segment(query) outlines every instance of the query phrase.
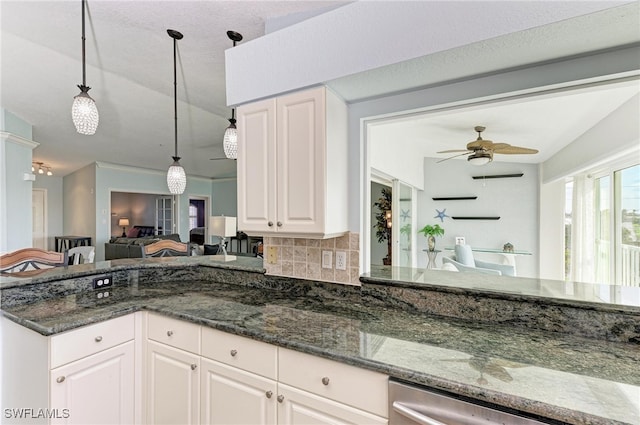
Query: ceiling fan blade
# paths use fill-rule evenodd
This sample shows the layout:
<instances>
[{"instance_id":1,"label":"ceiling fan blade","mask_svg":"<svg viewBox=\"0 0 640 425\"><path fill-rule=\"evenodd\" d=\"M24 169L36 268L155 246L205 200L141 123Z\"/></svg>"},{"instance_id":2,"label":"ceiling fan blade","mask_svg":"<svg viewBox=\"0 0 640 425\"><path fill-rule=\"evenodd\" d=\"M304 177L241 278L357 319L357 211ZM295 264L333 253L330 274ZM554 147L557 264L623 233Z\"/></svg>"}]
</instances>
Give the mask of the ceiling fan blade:
<instances>
[{"instance_id":1,"label":"ceiling fan blade","mask_svg":"<svg viewBox=\"0 0 640 425\"><path fill-rule=\"evenodd\" d=\"M488 150L493 148L494 144L491 140L487 140L481 139L482 140L478 140L468 143L465 147L469 150L474 150L483 149Z\"/></svg>"},{"instance_id":2,"label":"ceiling fan blade","mask_svg":"<svg viewBox=\"0 0 640 425\"><path fill-rule=\"evenodd\" d=\"M232 160L234 159L224 157L221 157L217 158L211 158L208 160Z\"/></svg>"},{"instance_id":3,"label":"ceiling fan blade","mask_svg":"<svg viewBox=\"0 0 640 425\"><path fill-rule=\"evenodd\" d=\"M460 152L471 153L470 151L466 150L446 150L444 151L435 152L439 154L442 153L456 153Z\"/></svg>"},{"instance_id":4,"label":"ceiling fan blade","mask_svg":"<svg viewBox=\"0 0 640 425\"><path fill-rule=\"evenodd\" d=\"M473 152L464 151L466 152L464 152L460 154L445 158L441 160L437 161L436 162L436 163L440 163L448 160L451 159L465 155L472 153Z\"/></svg>"},{"instance_id":5,"label":"ceiling fan blade","mask_svg":"<svg viewBox=\"0 0 640 425\"><path fill-rule=\"evenodd\" d=\"M506 146L508 147L498 149L494 149L493 152L497 154L535 154L539 152L538 150L534 149L520 147L514 146Z\"/></svg>"}]
</instances>

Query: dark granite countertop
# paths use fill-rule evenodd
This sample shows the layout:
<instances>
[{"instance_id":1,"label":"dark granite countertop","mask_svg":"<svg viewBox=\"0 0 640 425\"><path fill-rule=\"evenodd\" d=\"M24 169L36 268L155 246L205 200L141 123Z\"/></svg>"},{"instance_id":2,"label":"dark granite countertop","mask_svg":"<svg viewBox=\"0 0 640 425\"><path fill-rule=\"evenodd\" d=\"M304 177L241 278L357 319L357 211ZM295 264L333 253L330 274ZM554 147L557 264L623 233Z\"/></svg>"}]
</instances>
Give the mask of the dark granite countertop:
<instances>
[{"instance_id":1,"label":"dark granite countertop","mask_svg":"<svg viewBox=\"0 0 640 425\"><path fill-rule=\"evenodd\" d=\"M388 374L396 378L571 424L640 424L640 347L635 344L603 341L503 325L491 325L409 312L379 305L358 287L341 288L337 285L307 284L264 288L205 280L177 279L173 281L154 282L142 279L129 284L115 287L108 299L96 300L92 292L86 291L37 300L4 308L7 317L44 335L49 335L144 309L267 342Z\"/></svg>"}]
</instances>

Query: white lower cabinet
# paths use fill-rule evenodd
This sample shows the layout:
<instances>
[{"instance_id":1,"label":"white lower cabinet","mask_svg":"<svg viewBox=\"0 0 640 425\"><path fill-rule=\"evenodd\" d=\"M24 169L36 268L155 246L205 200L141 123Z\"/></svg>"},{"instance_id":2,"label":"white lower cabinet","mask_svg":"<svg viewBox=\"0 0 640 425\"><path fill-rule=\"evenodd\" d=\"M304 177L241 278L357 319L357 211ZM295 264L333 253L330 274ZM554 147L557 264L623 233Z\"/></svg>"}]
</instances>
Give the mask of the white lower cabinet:
<instances>
[{"instance_id":1,"label":"white lower cabinet","mask_svg":"<svg viewBox=\"0 0 640 425\"><path fill-rule=\"evenodd\" d=\"M278 387L279 404L278 413L278 425L335 425L350 424L383 425L387 424L387 419L347 405L280 383Z\"/></svg>"},{"instance_id":2,"label":"white lower cabinet","mask_svg":"<svg viewBox=\"0 0 640 425\"><path fill-rule=\"evenodd\" d=\"M130 424L134 422L134 341L128 342L51 370L50 375L50 395L51 405L55 412L51 421L52 424Z\"/></svg>"},{"instance_id":3,"label":"white lower cabinet","mask_svg":"<svg viewBox=\"0 0 640 425\"><path fill-rule=\"evenodd\" d=\"M233 367L207 359L203 358L201 376L201 424L212 425L252 424L275 425L277 421L277 405L276 400L278 392L276 381Z\"/></svg>"},{"instance_id":4,"label":"white lower cabinet","mask_svg":"<svg viewBox=\"0 0 640 425\"><path fill-rule=\"evenodd\" d=\"M146 367L146 424L258 425L300 425L345 424L387 425L387 376L355 367L286 349L244 337L149 313Z\"/></svg>"},{"instance_id":5,"label":"white lower cabinet","mask_svg":"<svg viewBox=\"0 0 640 425\"><path fill-rule=\"evenodd\" d=\"M199 381L199 373L200 357L195 354L152 341L148 341L146 362L147 366L147 424L158 424L195 425L199 423Z\"/></svg>"},{"instance_id":6,"label":"white lower cabinet","mask_svg":"<svg viewBox=\"0 0 640 425\"><path fill-rule=\"evenodd\" d=\"M141 351L137 350L135 335L136 313L46 337L2 317L1 324L2 370L3 374L2 387L3 424L80 424L84 425L101 424L134 424L137 418L136 399L140 394L136 385L136 362Z\"/></svg>"}]
</instances>

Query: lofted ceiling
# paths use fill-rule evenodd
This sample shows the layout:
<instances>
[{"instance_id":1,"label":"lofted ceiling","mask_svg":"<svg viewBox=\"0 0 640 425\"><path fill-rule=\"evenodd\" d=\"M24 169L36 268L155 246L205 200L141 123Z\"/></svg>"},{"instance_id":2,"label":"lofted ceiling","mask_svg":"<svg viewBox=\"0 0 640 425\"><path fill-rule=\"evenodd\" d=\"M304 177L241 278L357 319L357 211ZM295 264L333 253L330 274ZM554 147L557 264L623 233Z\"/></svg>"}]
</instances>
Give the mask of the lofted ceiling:
<instances>
[{"instance_id":1,"label":"lofted ceiling","mask_svg":"<svg viewBox=\"0 0 640 425\"><path fill-rule=\"evenodd\" d=\"M224 51L232 46L225 32L232 29L243 34L245 42L263 36L266 22L292 16L292 22L350 3L346 1L265 1L89 0L87 28L87 81L100 113L100 124L94 137L76 134L70 115L71 104L81 82L81 0L25 1L1 0L1 106L33 125L33 139L41 145L34 152L34 160L48 163L60 177L93 162L102 161L166 171L173 154L173 44L165 29L172 28L185 34L178 44L178 119L180 160L189 175L217 178L236 176L234 160L209 161L223 156L221 139L231 114L226 102ZM611 10L462 47L328 82L349 103L449 81L581 53L640 42L638 2L613 10L623 2L613 2ZM558 140L569 140L585 131L584 123L601 119L639 90L635 87L618 88L603 100L596 94L583 93L569 98L554 97L450 112L445 115L415 115L388 122L389 128L422 146L430 146L423 154L431 157L440 150L461 148L475 138L474 125L486 125L485 139L540 149L536 162L558 150ZM561 119L560 111L575 111L571 119Z\"/></svg>"}]
</instances>

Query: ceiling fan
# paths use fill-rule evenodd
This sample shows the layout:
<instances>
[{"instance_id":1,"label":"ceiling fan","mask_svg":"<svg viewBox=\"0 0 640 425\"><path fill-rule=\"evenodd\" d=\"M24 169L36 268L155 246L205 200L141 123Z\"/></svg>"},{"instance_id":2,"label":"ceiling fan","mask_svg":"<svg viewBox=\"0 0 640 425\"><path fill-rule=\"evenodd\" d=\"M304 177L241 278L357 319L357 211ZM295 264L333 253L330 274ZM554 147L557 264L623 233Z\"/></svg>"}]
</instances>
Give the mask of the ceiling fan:
<instances>
[{"instance_id":1,"label":"ceiling fan","mask_svg":"<svg viewBox=\"0 0 640 425\"><path fill-rule=\"evenodd\" d=\"M459 153L459 154L437 161L439 163L459 156L468 155L467 161L475 165L483 165L492 161L494 154L536 154L539 150L514 146L506 143L495 143L490 140L482 139L481 134L486 128L482 126L477 126L473 129L478 133L477 139L467 144L466 150L449 150L437 152L438 153Z\"/></svg>"}]
</instances>

